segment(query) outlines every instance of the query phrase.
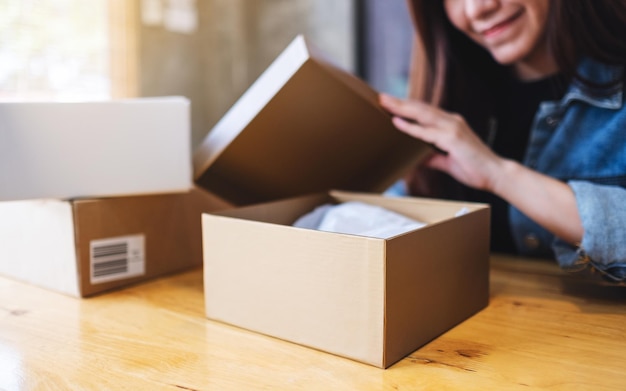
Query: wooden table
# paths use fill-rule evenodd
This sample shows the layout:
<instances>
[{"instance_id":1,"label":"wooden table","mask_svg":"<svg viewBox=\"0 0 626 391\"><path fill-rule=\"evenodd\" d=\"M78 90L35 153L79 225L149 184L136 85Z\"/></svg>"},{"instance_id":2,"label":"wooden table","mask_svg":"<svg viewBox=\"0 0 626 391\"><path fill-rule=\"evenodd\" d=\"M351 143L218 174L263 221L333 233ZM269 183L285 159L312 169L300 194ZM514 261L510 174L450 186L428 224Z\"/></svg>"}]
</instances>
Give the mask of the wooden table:
<instances>
[{"instance_id":1,"label":"wooden table","mask_svg":"<svg viewBox=\"0 0 626 391\"><path fill-rule=\"evenodd\" d=\"M560 272L552 262L536 261L499 256L492 256L491 299L489 307L386 370L380 369L322 352L208 320L203 315L202 270L195 270L87 299L75 299L6 279L0 279L0 390L468 390L626 390L626 287L596 287Z\"/></svg>"}]
</instances>

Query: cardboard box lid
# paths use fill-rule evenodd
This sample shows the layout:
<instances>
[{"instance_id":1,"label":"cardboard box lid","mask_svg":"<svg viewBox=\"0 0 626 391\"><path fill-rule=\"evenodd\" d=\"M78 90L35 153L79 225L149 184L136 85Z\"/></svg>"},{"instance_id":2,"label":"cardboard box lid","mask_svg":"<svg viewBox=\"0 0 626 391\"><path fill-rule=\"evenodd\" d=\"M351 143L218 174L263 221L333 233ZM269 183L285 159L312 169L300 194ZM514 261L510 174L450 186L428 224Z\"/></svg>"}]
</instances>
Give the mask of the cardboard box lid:
<instances>
[{"instance_id":1,"label":"cardboard box lid","mask_svg":"<svg viewBox=\"0 0 626 391\"><path fill-rule=\"evenodd\" d=\"M70 199L82 197L105 197L187 192L193 187L192 176L190 138L190 102L186 97L170 96L81 102L0 102L0 200L55 199Z\"/></svg>"},{"instance_id":2,"label":"cardboard box lid","mask_svg":"<svg viewBox=\"0 0 626 391\"><path fill-rule=\"evenodd\" d=\"M426 144L400 132L392 125L390 115L381 108L377 100L378 93L361 80L324 59L302 36L297 36L212 129L194 154L194 177L197 184L238 205L254 203L332 189L377 192L385 190L430 149Z\"/></svg>"}]
</instances>

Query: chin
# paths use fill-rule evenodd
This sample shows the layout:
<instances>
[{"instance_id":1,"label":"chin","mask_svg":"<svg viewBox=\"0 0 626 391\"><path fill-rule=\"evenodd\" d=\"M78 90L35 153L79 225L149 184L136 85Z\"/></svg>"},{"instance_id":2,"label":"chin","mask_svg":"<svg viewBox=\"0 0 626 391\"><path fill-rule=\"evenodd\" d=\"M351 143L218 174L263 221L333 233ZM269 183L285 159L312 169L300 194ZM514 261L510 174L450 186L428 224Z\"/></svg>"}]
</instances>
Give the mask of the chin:
<instances>
[{"instance_id":1,"label":"chin","mask_svg":"<svg viewBox=\"0 0 626 391\"><path fill-rule=\"evenodd\" d=\"M502 65L511 65L516 63L524 59L526 55L526 52L521 52L517 50L513 51L507 50L501 50L497 51L491 51L491 54L495 61Z\"/></svg>"}]
</instances>

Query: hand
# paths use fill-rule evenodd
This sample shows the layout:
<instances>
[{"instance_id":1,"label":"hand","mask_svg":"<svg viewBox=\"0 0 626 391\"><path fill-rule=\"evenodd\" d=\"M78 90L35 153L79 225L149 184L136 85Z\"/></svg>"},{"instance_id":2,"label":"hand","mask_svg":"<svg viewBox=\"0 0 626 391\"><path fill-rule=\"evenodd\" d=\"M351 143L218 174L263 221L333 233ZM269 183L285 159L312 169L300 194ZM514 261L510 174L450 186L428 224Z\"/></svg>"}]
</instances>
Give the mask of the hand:
<instances>
[{"instance_id":1,"label":"hand","mask_svg":"<svg viewBox=\"0 0 626 391\"><path fill-rule=\"evenodd\" d=\"M498 156L486 145L479 138L460 115L449 113L433 106L420 101L399 99L382 93L379 100L381 105L393 115L392 121L396 128L412 136L432 144L444 153L435 153L423 163L428 167L446 172L460 182L466 185L483 190L493 191L499 170L504 160Z\"/></svg>"},{"instance_id":2,"label":"hand","mask_svg":"<svg viewBox=\"0 0 626 391\"><path fill-rule=\"evenodd\" d=\"M566 183L530 169L515 161L499 157L477 137L460 115L446 112L424 102L398 99L384 94L379 99L382 106L393 115L392 121L399 130L432 144L445 153L434 154L425 164L430 167L446 172L459 181L469 186L494 193L511 204L555 235L573 244L581 242L584 231L573 191Z\"/></svg>"}]
</instances>

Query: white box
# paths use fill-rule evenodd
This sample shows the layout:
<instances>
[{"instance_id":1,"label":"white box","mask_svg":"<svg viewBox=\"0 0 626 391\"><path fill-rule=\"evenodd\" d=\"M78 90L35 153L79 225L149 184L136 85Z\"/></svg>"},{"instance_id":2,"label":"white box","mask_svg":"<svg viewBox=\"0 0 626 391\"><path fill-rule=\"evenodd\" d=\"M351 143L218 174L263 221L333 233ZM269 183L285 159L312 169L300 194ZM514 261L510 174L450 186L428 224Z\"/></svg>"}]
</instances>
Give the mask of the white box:
<instances>
[{"instance_id":1,"label":"white box","mask_svg":"<svg viewBox=\"0 0 626 391\"><path fill-rule=\"evenodd\" d=\"M59 199L183 192L192 189L190 126L190 103L185 97L164 97L95 102L63 103L0 103L0 200L55 198Z\"/></svg>"}]
</instances>

